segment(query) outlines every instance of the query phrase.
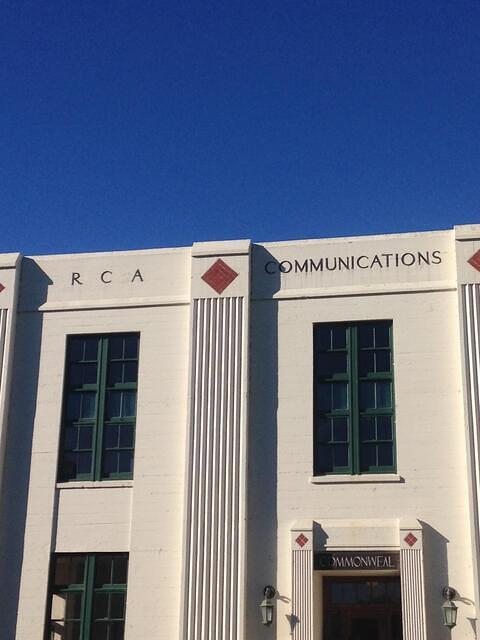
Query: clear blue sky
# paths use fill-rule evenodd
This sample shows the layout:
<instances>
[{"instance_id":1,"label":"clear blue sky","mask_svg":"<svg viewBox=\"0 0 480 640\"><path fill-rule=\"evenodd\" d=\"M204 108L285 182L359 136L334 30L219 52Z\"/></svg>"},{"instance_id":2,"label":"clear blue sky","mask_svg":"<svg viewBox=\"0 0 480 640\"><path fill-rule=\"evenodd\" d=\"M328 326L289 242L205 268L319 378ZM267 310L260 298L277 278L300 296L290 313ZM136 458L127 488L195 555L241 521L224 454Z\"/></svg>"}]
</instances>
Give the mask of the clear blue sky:
<instances>
[{"instance_id":1,"label":"clear blue sky","mask_svg":"<svg viewBox=\"0 0 480 640\"><path fill-rule=\"evenodd\" d=\"M19 251L28 254L188 245L196 240L250 238L257 241L422 230L480 221L480 0L347 0L289 1L75 0L5 0L0 3L0 251Z\"/></svg>"}]
</instances>

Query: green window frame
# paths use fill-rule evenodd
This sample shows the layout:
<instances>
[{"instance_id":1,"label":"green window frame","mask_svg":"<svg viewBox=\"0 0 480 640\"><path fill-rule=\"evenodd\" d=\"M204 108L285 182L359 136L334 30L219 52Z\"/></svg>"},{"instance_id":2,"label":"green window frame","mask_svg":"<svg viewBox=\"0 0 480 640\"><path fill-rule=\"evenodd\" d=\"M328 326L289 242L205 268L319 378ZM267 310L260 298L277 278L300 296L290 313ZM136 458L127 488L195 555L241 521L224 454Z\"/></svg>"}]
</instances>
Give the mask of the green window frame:
<instances>
[{"instance_id":1,"label":"green window frame","mask_svg":"<svg viewBox=\"0 0 480 640\"><path fill-rule=\"evenodd\" d=\"M128 553L116 553L114 554L56 554L52 556L49 594L45 636L45 640L123 640L124 635L128 564Z\"/></svg>"},{"instance_id":2,"label":"green window frame","mask_svg":"<svg viewBox=\"0 0 480 640\"><path fill-rule=\"evenodd\" d=\"M380 320L350 323L323 323L314 325L314 475L391 473L396 471L392 320Z\"/></svg>"},{"instance_id":3,"label":"green window frame","mask_svg":"<svg viewBox=\"0 0 480 640\"><path fill-rule=\"evenodd\" d=\"M133 477L133 469L138 373L139 334L135 333L102 335L76 335L67 337L66 362L58 476L59 481L119 479L129 479Z\"/></svg>"}]
</instances>

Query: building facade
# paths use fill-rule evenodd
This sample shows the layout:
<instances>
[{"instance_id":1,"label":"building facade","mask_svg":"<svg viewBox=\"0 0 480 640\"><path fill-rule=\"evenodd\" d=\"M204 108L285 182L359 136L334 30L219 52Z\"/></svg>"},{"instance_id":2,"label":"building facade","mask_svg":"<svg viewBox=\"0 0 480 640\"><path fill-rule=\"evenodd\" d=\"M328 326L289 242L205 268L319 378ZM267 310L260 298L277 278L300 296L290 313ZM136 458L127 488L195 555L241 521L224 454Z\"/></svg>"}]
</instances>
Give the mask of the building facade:
<instances>
[{"instance_id":1,"label":"building facade","mask_svg":"<svg viewBox=\"0 0 480 640\"><path fill-rule=\"evenodd\" d=\"M35 257L0 255L0 454L1 474L0 639L5 640L288 640L466 640L476 638L479 598L480 366L480 224L447 231L258 244L242 241L195 244L189 248ZM450 631L442 622L443 588L453 587L458 624ZM263 625L260 607L267 584L275 588L272 625Z\"/></svg>"}]
</instances>

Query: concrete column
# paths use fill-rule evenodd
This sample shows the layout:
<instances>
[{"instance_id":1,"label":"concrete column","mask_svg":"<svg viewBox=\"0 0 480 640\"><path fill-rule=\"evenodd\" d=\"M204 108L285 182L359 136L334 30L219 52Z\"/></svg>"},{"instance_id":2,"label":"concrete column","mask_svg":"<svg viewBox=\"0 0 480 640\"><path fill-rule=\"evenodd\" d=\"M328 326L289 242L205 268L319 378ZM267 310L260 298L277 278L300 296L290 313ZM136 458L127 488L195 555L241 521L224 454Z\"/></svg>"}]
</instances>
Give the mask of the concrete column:
<instances>
[{"instance_id":1,"label":"concrete column","mask_svg":"<svg viewBox=\"0 0 480 640\"><path fill-rule=\"evenodd\" d=\"M401 523L400 528L400 561L402 602L403 640L426 640L425 599L423 556L423 534L421 526L417 521L412 523Z\"/></svg>"},{"instance_id":2,"label":"concrete column","mask_svg":"<svg viewBox=\"0 0 480 640\"><path fill-rule=\"evenodd\" d=\"M313 526L309 528L295 528L291 530L292 568L292 617L291 621L293 640L313 640Z\"/></svg>"},{"instance_id":3,"label":"concrete column","mask_svg":"<svg viewBox=\"0 0 480 640\"><path fill-rule=\"evenodd\" d=\"M190 383L187 435L187 480L185 514L184 561L184 586L181 633L182 640L239 640L243 638L244 622L245 581L244 574L246 490L246 442L250 268L250 241L195 244L192 251Z\"/></svg>"}]
</instances>

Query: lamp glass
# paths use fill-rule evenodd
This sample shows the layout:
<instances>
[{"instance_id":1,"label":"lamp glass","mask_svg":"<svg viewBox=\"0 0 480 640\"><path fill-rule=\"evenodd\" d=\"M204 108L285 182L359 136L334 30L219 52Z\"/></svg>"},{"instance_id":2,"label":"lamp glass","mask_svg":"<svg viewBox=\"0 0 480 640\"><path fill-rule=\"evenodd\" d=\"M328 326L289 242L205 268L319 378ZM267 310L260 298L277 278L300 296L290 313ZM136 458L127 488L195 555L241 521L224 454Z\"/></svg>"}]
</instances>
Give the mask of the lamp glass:
<instances>
[{"instance_id":1,"label":"lamp glass","mask_svg":"<svg viewBox=\"0 0 480 640\"><path fill-rule=\"evenodd\" d=\"M260 605L262 616L262 623L265 625L270 625L273 620L273 605L268 599L264 599Z\"/></svg>"},{"instance_id":2,"label":"lamp glass","mask_svg":"<svg viewBox=\"0 0 480 640\"><path fill-rule=\"evenodd\" d=\"M453 628L456 624L457 618L457 607L451 600L447 600L442 606L443 620L444 625L449 628Z\"/></svg>"}]
</instances>

